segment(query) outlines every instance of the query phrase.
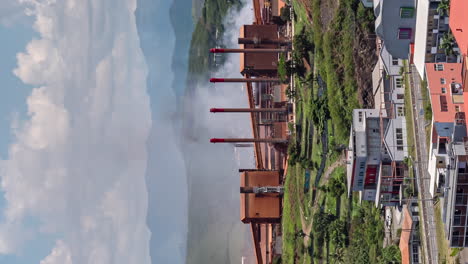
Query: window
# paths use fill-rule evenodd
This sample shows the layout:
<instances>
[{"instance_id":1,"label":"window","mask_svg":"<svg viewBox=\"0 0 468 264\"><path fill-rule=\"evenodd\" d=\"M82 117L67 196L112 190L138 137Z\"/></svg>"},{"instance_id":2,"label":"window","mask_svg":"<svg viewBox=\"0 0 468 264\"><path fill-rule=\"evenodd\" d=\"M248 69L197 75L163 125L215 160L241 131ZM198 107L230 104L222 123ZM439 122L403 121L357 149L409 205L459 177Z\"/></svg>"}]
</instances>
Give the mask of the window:
<instances>
[{"instance_id":1,"label":"window","mask_svg":"<svg viewBox=\"0 0 468 264\"><path fill-rule=\"evenodd\" d=\"M441 90L442 94L445 94L446 92L446 88L442 87Z\"/></svg>"},{"instance_id":2,"label":"window","mask_svg":"<svg viewBox=\"0 0 468 264\"><path fill-rule=\"evenodd\" d=\"M460 107L459 106L455 106L455 110L456 112L460 112Z\"/></svg>"},{"instance_id":3,"label":"window","mask_svg":"<svg viewBox=\"0 0 468 264\"><path fill-rule=\"evenodd\" d=\"M402 78L395 78L395 84L396 88L401 88L403 87L403 83Z\"/></svg>"},{"instance_id":4,"label":"window","mask_svg":"<svg viewBox=\"0 0 468 264\"><path fill-rule=\"evenodd\" d=\"M414 14L414 8L412 7L401 7L400 10L400 18L413 18Z\"/></svg>"},{"instance_id":5,"label":"window","mask_svg":"<svg viewBox=\"0 0 468 264\"><path fill-rule=\"evenodd\" d=\"M443 71L444 69L444 65L442 64L434 64L434 67L435 71Z\"/></svg>"},{"instance_id":6,"label":"window","mask_svg":"<svg viewBox=\"0 0 468 264\"><path fill-rule=\"evenodd\" d=\"M397 58L393 58L392 56L392 65L395 66L399 65L399 59Z\"/></svg>"},{"instance_id":7,"label":"window","mask_svg":"<svg viewBox=\"0 0 468 264\"><path fill-rule=\"evenodd\" d=\"M440 78L441 85L442 84L446 84L446 82L445 78Z\"/></svg>"},{"instance_id":8,"label":"window","mask_svg":"<svg viewBox=\"0 0 468 264\"><path fill-rule=\"evenodd\" d=\"M398 33L398 39L411 39L412 35L412 29L410 28L399 28Z\"/></svg>"},{"instance_id":9,"label":"window","mask_svg":"<svg viewBox=\"0 0 468 264\"><path fill-rule=\"evenodd\" d=\"M440 99L440 103L441 111L444 112L448 112L448 106L447 97L445 96L440 96L439 99Z\"/></svg>"},{"instance_id":10,"label":"window","mask_svg":"<svg viewBox=\"0 0 468 264\"><path fill-rule=\"evenodd\" d=\"M401 117L405 115L404 110L404 108L399 106L398 108L397 106L397 115Z\"/></svg>"},{"instance_id":11,"label":"window","mask_svg":"<svg viewBox=\"0 0 468 264\"><path fill-rule=\"evenodd\" d=\"M362 116L363 118L362 112L359 112L358 114L359 122L362 122Z\"/></svg>"},{"instance_id":12,"label":"window","mask_svg":"<svg viewBox=\"0 0 468 264\"><path fill-rule=\"evenodd\" d=\"M398 100L403 99L404 99L404 94L397 94L397 98Z\"/></svg>"},{"instance_id":13,"label":"window","mask_svg":"<svg viewBox=\"0 0 468 264\"><path fill-rule=\"evenodd\" d=\"M396 142L397 151L403 151L403 130L401 128L397 128L395 129L396 139L397 139Z\"/></svg>"}]
</instances>

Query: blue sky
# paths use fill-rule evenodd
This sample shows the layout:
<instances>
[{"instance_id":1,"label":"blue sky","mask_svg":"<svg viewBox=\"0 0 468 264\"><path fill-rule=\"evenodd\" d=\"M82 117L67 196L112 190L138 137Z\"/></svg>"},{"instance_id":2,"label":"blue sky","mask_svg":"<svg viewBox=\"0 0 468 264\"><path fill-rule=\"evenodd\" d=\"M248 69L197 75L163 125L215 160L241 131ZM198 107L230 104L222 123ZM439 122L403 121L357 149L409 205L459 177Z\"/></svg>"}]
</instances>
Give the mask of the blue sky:
<instances>
[{"instance_id":1,"label":"blue sky","mask_svg":"<svg viewBox=\"0 0 468 264\"><path fill-rule=\"evenodd\" d=\"M0 24L0 34L2 41L0 52L0 78L2 85L2 95L0 98L0 157L6 158L8 150L8 145L11 141L11 125L12 117L17 113L23 117L26 113L26 98L30 93L32 87L25 84L13 74L13 69L17 66L16 54L23 51L29 41L37 35L32 29L32 25L24 23L8 26Z\"/></svg>"},{"instance_id":2,"label":"blue sky","mask_svg":"<svg viewBox=\"0 0 468 264\"><path fill-rule=\"evenodd\" d=\"M0 51L0 78L2 85L2 95L0 98L0 158L5 159L8 154L8 148L14 136L11 129L11 125L14 118L24 119L27 113L26 100L27 96L31 93L32 86L24 84L18 77L13 74L13 70L17 65L16 54L23 51L29 41L38 35L32 29L32 23L26 19L19 23L7 26L0 23L0 36L2 36L2 43ZM54 237L47 235L41 235L31 240L21 251L16 254L6 255L0 255L0 263L19 264L37 263L49 254L50 248L52 248L54 243ZM5 205L4 192L0 190L0 210L4 210ZM31 218L26 220L31 228L37 228L38 226L35 219Z\"/></svg>"},{"instance_id":3,"label":"blue sky","mask_svg":"<svg viewBox=\"0 0 468 264\"><path fill-rule=\"evenodd\" d=\"M0 80L3 88L0 101L0 174L2 199L0 199L0 263L13 264L22 263L63 264L80 263L150 264L149 246L150 232L146 224L148 197L145 179L147 159L146 143L152 123L150 103L146 85L148 71L140 45L135 16L136 0L64 1L24 1L8 0L0 5L0 33L2 37L0 56ZM11 135L13 119L15 124L15 136Z\"/></svg>"}]
</instances>

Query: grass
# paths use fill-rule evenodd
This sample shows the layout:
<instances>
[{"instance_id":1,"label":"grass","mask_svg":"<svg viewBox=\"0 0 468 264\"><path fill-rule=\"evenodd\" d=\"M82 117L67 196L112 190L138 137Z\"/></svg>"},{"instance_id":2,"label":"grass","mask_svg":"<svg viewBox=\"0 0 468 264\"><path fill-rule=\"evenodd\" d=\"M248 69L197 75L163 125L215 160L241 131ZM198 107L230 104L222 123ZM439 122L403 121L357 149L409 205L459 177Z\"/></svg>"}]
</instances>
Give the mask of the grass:
<instances>
[{"instance_id":1,"label":"grass","mask_svg":"<svg viewBox=\"0 0 468 264\"><path fill-rule=\"evenodd\" d=\"M436 232L438 244L439 258L439 263L449 263L447 264L453 263L457 263L458 255L461 249L457 248L449 248L449 242L446 237L444 226L441 216L441 210L440 203L437 203L434 207L435 216L436 222Z\"/></svg>"},{"instance_id":2,"label":"grass","mask_svg":"<svg viewBox=\"0 0 468 264\"><path fill-rule=\"evenodd\" d=\"M407 133L407 139L408 151L409 155L413 158L413 161L416 157L415 149L416 149L414 136L413 109L413 104L411 98L411 87L409 81L409 75L405 74L404 78L405 84L405 94L404 98L405 110L405 114ZM407 63L407 61L404 61L405 72L409 71Z\"/></svg>"},{"instance_id":3,"label":"grass","mask_svg":"<svg viewBox=\"0 0 468 264\"><path fill-rule=\"evenodd\" d=\"M436 223L436 232L438 244L439 257L439 261L448 260L449 255L447 253L449 252L448 241L446 238L445 234L444 225L442 221L440 203L438 203L434 208Z\"/></svg>"},{"instance_id":4,"label":"grass","mask_svg":"<svg viewBox=\"0 0 468 264\"><path fill-rule=\"evenodd\" d=\"M319 132L315 126L312 113L312 103L318 96L318 83L309 80L316 79L319 73L327 85L326 102L330 111L331 118L325 121L328 127L327 139L330 147L341 144L347 145L348 141L352 109L360 107L358 103L353 56L355 16L355 2L351 0L343 0L336 12L329 31L323 33L318 18L320 14L319 8L320 0L312 0L313 24L309 21L306 11L299 1L292 1L293 6L296 13L295 28L295 34L306 34L308 39L313 41L315 49L307 52L308 59L313 66L313 70L303 76L294 75L296 85L295 90L297 94L296 103L296 124L300 127L294 136L299 142L297 152L298 160L290 163L285 182L285 192L283 202L283 252L282 263L316 263L332 261L331 255L338 247L330 240L321 245L312 233L309 245L304 247L303 238L295 236L301 230L300 211L301 207L309 220L321 207L313 207L313 194L320 198L320 203L325 211L344 221L348 229L345 233L353 234L347 240L354 250L360 247L372 252L369 259L376 260L380 257L383 240L383 223L380 217L380 211L374 208L373 203L359 204L356 194L351 202L346 192L337 199L319 189L313 190L318 168L324 158L325 166L324 171L340 157L340 152L330 151L323 153L323 143ZM307 167L311 167L310 192L304 192L304 174ZM345 167L339 167L333 171L331 177L337 177L345 172ZM351 253L355 252L346 245L343 252ZM310 129L315 131L310 139ZM365 242L360 241L361 236L366 238ZM320 182L319 186L328 184L325 182ZM314 78L306 78L312 74ZM363 218L368 221L363 223Z\"/></svg>"}]
</instances>

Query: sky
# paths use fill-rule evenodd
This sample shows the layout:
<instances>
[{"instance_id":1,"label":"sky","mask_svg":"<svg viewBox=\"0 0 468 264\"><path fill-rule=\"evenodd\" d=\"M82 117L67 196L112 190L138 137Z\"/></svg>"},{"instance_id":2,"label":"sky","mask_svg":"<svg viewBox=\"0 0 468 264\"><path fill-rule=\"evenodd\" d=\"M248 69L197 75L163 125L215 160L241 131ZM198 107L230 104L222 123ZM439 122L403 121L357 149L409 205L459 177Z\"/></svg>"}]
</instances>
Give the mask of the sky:
<instances>
[{"instance_id":1,"label":"sky","mask_svg":"<svg viewBox=\"0 0 468 264\"><path fill-rule=\"evenodd\" d=\"M148 200L145 178L147 155L146 143L152 123L149 98L146 88L147 67L140 47L135 18L136 1L113 0L91 1L58 1L13 0L2 1L0 15L2 37L12 43L1 45L3 93L1 99L2 130L0 172L3 198L0 225L0 259L2 263L39 263L43 264L96 263L151 263L149 248L150 231L146 223Z\"/></svg>"},{"instance_id":2,"label":"sky","mask_svg":"<svg viewBox=\"0 0 468 264\"><path fill-rule=\"evenodd\" d=\"M248 135L249 125L247 115L234 115L229 120L221 116L214 116L207 111L211 107L241 107L246 105L246 96L241 86L233 84L222 87L201 84L189 98L184 97L184 81L186 77L189 42L193 28L190 0L101 0L89 1L67 0L6 0L0 4L0 32L3 42L0 48L0 79L3 87L0 106L0 263L16 264L129 263L205 263L210 260L216 263L239 262L242 255L251 255L245 242L250 239L247 227L239 222L238 168L252 166L252 153L226 146L208 144L208 139L215 136ZM225 21L227 43L234 45L240 24L251 21L251 7L247 5L243 10L230 12ZM238 77L238 57L232 55L228 63L211 74Z\"/></svg>"}]
</instances>

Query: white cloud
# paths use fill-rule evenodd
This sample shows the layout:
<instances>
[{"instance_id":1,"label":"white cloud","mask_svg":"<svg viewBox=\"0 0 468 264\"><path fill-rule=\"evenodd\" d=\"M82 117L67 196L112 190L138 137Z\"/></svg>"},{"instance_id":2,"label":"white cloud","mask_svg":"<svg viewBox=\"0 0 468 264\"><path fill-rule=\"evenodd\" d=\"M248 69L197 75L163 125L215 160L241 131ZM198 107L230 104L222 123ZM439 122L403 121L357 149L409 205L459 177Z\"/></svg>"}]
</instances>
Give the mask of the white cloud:
<instances>
[{"instance_id":1,"label":"white cloud","mask_svg":"<svg viewBox=\"0 0 468 264\"><path fill-rule=\"evenodd\" d=\"M49 255L40 264L99 263L150 263L149 248L150 232L146 225L147 197L145 174L147 160L146 143L151 125L151 115L146 88L147 69L139 44L134 15L137 0L76 1L72 0L54 1L18 0L29 8L28 13L35 18L34 28L40 34L40 38L30 41L25 52L17 55L18 67L13 71L23 82L37 86L27 100L29 119L12 125L17 138L10 147L8 160L0 162L1 185L7 203L3 219L0 223L0 254L17 253L28 240L42 232L51 233L61 236ZM40 221L40 230L27 229L25 222L30 216Z\"/></svg>"},{"instance_id":2,"label":"white cloud","mask_svg":"<svg viewBox=\"0 0 468 264\"><path fill-rule=\"evenodd\" d=\"M54 264L58 263L67 264L72 264L72 260L71 256L70 249L62 240L57 240L54 248L50 254L50 255L40 262L40 264Z\"/></svg>"}]
</instances>

